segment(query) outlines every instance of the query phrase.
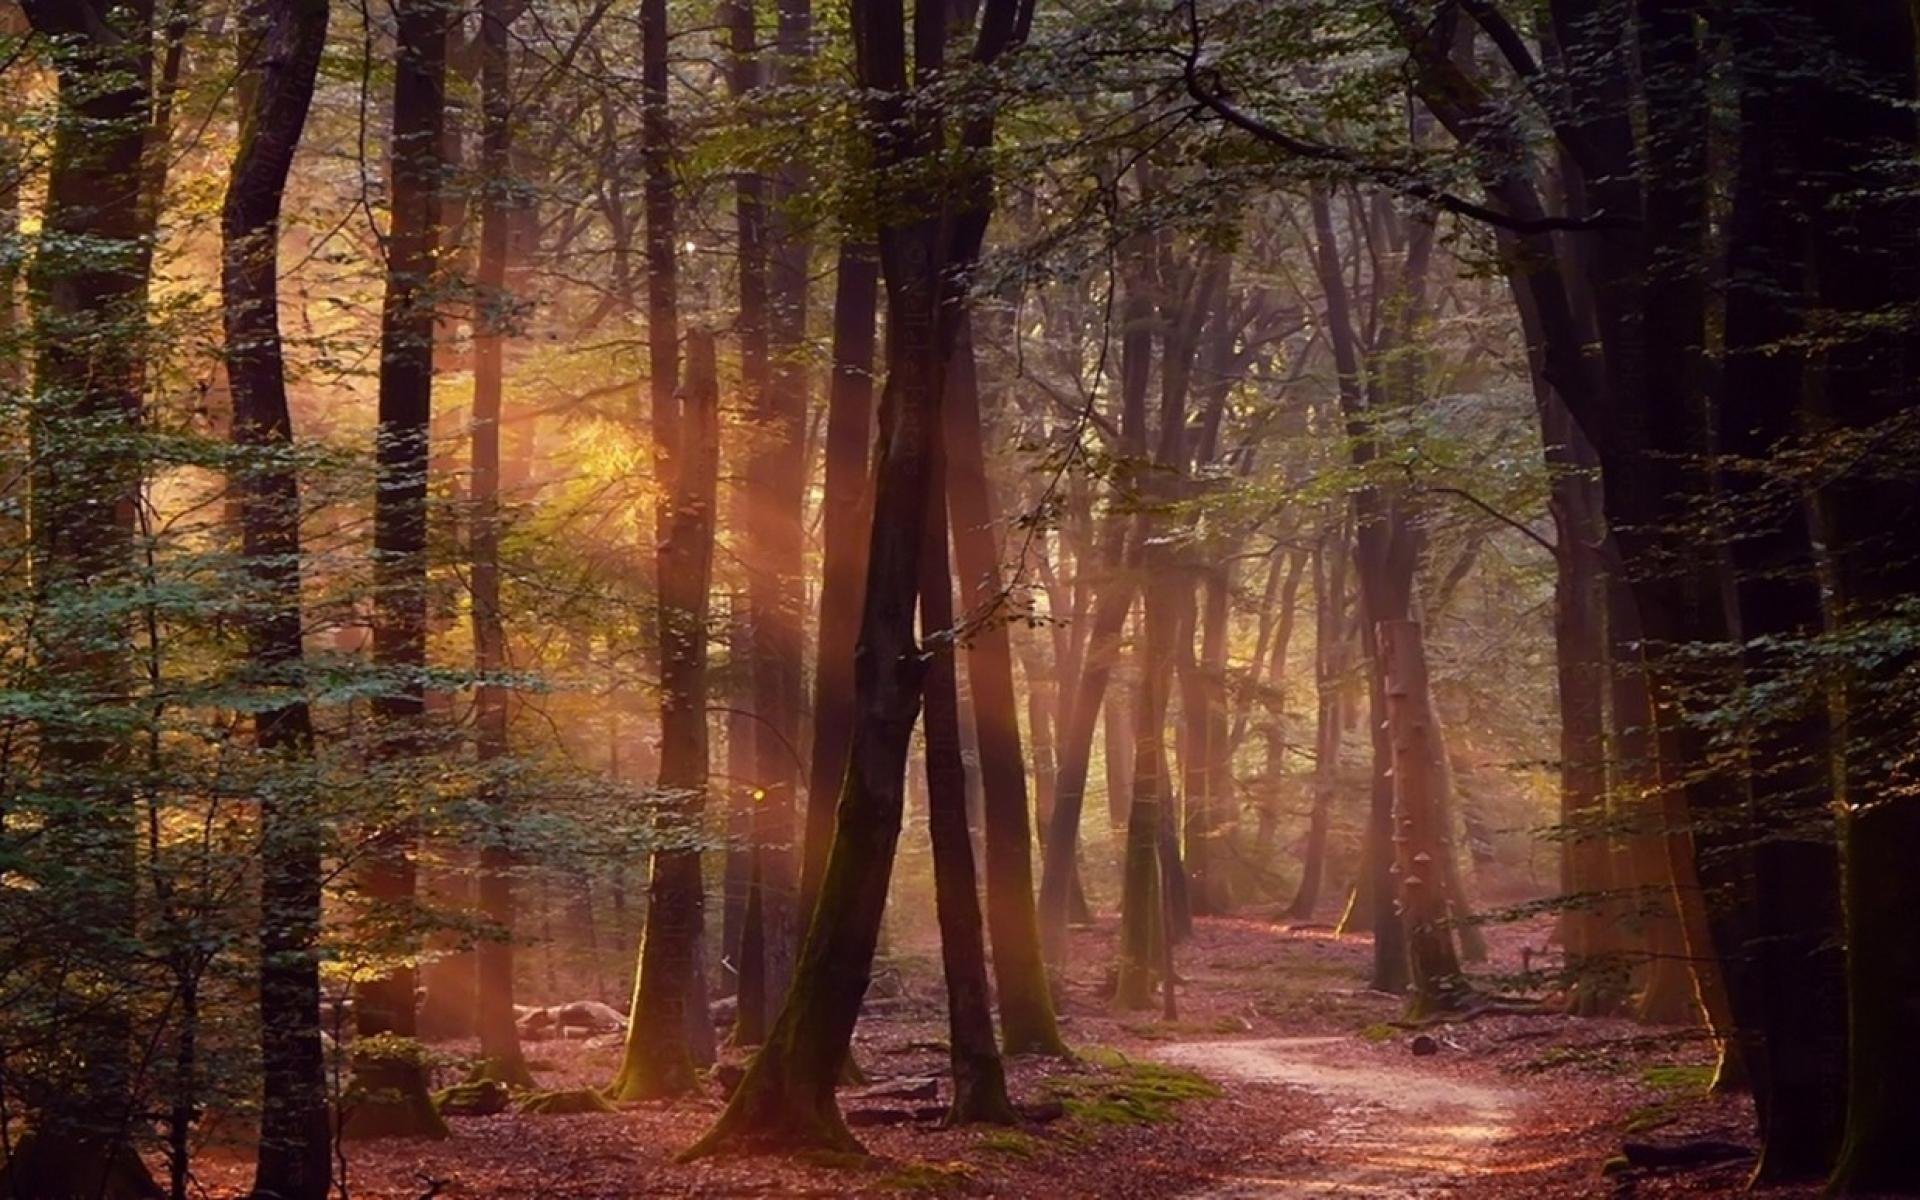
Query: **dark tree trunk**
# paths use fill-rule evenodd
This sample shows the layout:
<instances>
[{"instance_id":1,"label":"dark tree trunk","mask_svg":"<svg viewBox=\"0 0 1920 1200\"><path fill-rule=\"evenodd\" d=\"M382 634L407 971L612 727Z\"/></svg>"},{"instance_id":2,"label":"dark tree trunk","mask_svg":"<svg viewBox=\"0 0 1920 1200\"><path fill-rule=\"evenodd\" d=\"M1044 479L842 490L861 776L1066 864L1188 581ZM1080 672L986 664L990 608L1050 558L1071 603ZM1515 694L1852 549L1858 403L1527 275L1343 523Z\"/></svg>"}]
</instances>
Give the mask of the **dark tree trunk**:
<instances>
[{"instance_id":1,"label":"dark tree trunk","mask_svg":"<svg viewBox=\"0 0 1920 1200\"><path fill-rule=\"evenodd\" d=\"M424 750L429 446L435 311L434 259L440 231L439 201L448 30L456 12L445 0L404 0L396 5L397 36L391 157L391 205L379 384L374 546L373 661L382 685L372 705L378 726L375 753L392 771L410 771L409 761ZM428 1098L425 1067L417 1055L355 1056L357 1097L343 1127L348 1137L446 1136L447 1130ZM376 915L398 926L405 950L413 944L411 906L415 903L417 819L406 787L392 809L370 833L357 882ZM401 964L384 976L355 985L357 1036L416 1037L416 970Z\"/></svg>"},{"instance_id":2,"label":"dark tree trunk","mask_svg":"<svg viewBox=\"0 0 1920 1200\"><path fill-rule=\"evenodd\" d=\"M829 395L823 488L822 557L810 765L799 911L811 915L833 835L834 801L845 775L853 718L854 647L858 631L859 599L864 586L866 548L860 535L870 523L870 465L873 436L873 382L876 304L879 266L874 246L850 242L842 244L838 262L833 320L833 371Z\"/></svg>"},{"instance_id":3,"label":"dark tree trunk","mask_svg":"<svg viewBox=\"0 0 1920 1200\"><path fill-rule=\"evenodd\" d=\"M683 1093L695 1087L696 1050L688 1024L707 1020L699 948L706 912L700 847L709 769L707 714L707 632L718 466L718 387L713 334L697 330L688 340L688 383L680 407L677 444L655 446L656 473L668 487L668 537L660 544L661 752L659 787L668 798L660 813L648 895L649 905L622 1067L609 1092L615 1100L649 1099Z\"/></svg>"},{"instance_id":4,"label":"dark tree trunk","mask_svg":"<svg viewBox=\"0 0 1920 1200\"><path fill-rule=\"evenodd\" d=\"M1617 924L1609 826L1606 809L1604 671L1605 656L1599 549L1602 530L1590 448L1549 390L1537 388L1539 417L1550 476L1549 508L1556 527L1554 610L1556 687L1559 704L1559 772L1562 837L1562 895L1569 907L1560 914L1570 1009L1579 1016L1615 1015L1626 1001L1627 983L1615 940Z\"/></svg>"},{"instance_id":5,"label":"dark tree trunk","mask_svg":"<svg viewBox=\"0 0 1920 1200\"><path fill-rule=\"evenodd\" d=\"M746 583L739 633L744 658L735 664L745 715L736 729L743 737L739 762L746 767L751 895L744 909L739 955L739 1000L731 1040L738 1046L756 1046L763 1040L768 1016L780 999L769 987L768 875L770 813L766 798L768 780L761 778L766 757L776 751L764 726L765 686L778 684L763 666L762 656L770 649L762 625L770 592L766 581L764 513L767 483L754 478L767 456L752 429L742 463L737 511L743 519L739 532L747 549L742 556ZM765 412L770 393L767 179L757 171L743 170L735 178L735 221L738 261L738 331L743 400L757 418ZM737 103L749 102L764 82L758 38L756 0L728 0L721 12L729 33L728 92ZM748 962L747 946L755 948Z\"/></svg>"},{"instance_id":6,"label":"dark tree trunk","mask_svg":"<svg viewBox=\"0 0 1920 1200\"><path fill-rule=\"evenodd\" d=\"M1727 232L1724 385L1716 428L1722 452L1719 480L1731 519L1728 543L1739 615L1743 687L1765 689L1778 698L1749 720L1741 738L1749 805L1741 830L1752 858L1751 943L1730 947L1755 977L1756 1052L1748 1058L1762 1140L1756 1179L1768 1181L1821 1178L1831 1170L1841 1140L1846 1089L1846 999L1838 858L1832 822L1832 746L1828 700L1819 688L1801 685L1801 648L1825 626L1822 593L1808 514L1797 489L1781 490L1777 470L1802 445L1802 398L1808 386L1802 292L1807 277L1806 212L1829 202L1829 193L1807 189L1799 153L1808 106L1788 83L1809 43L1785 32L1789 5L1774 12L1761 0L1731 20L1732 49L1741 88L1738 160ZM1852 127L1820 128L1818 138L1847 137Z\"/></svg>"},{"instance_id":7,"label":"dark tree trunk","mask_svg":"<svg viewBox=\"0 0 1920 1200\"><path fill-rule=\"evenodd\" d=\"M983 789L987 906L1003 1038L1008 1053L1066 1054L1055 1020L1041 953L1035 906L1027 791L1012 668L1011 641L1000 577L996 516L986 464L970 322L963 314L959 320L943 402L946 461L946 497L968 628L966 658Z\"/></svg>"},{"instance_id":8,"label":"dark tree trunk","mask_svg":"<svg viewBox=\"0 0 1920 1200\"><path fill-rule=\"evenodd\" d=\"M1007 1095L1003 1064L994 1040L985 943L971 838L967 827L965 767L961 751L952 590L945 507L937 500L946 487L944 453L936 434L921 561L920 612L923 645L930 650L923 719L929 831L934 863L936 904L948 1005L949 1039L953 1089L948 1118L950 1124L978 1123L1015 1124L1018 1118ZM958 366L947 377L950 390L963 379ZM971 350L957 345L955 358Z\"/></svg>"},{"instance_id":9,"label":"dark tree trunk","mask_svg":"<svg viewBox=\"0 0 1920 1200\"><path fill-rule=\"evenodd\" d=\"M482 105L480 232L477 279L480 306L475 323L472 464L471 591L476 674L475 703L476 754L483 772L503 767L509 752L509 689L497 679L508 667L500 592L501 438L504 410L505 341L511 330L513 302L506 283L513 212L510 197L512 95L509 32L515 9L514 0L484 0L481 16L481 71ZM492 819L479 851L477 887L480 915L492 928L475 949L476 981L475 1016L484 1076L518 1087L531 1087L532 1079L521 1052L514 1010L514 868L511 800L501 779L487 778L482 782Z\"/></svg>"},{"instance_id":10,"label":"dark tree trunk","mask_svg":"<svg viewBox=\"0 0 1920 1200\"><path fill-rule=\"evenodd\" d=\"M241 134L222 214L223 311L235 444L264 461L244 464L237 482L243 549L254 596L248 621L248 654L263 686L286 694L286 700L258 712L254 724L258 748L299 771L313 752L313 727L302 675L300 494L298 476L283 457L293 440L278 319L277 244L285 185L310 107L328 23L327 0L280 0L250 9L241 31L242 95ZM319 938L322 904L322 831L303 788L268 788L261 801L261 932L260 999L262 1110L254 1192L287 1200L324 1200L331 1187L331 1143L320 1019Z\"/></svg>"},{"instance_id":11,"label":"dark tree trunk","mask_svg":"<svg viewBox=\"0 0 1920 1200\"><path fill-rule=\"evenodd\" d=\"M1911 312L1919 288L1914 195L1905 178L1915 145L1915 45L1909 5L1884 0L1830 7L1806 0L1793 8L1826 36L1815 40L1825 71L1790 75L1815 87L1803 128L1809 140L1802 164L1807 195L1831 207L1812 221L1811 273L1817 303L1843 333L1827 347L1822 384L1813 394L1812 414L1841 434L1877 446L1816 496L1823 544L1829 546L1839 627L1887 618L1920 592L1920 489L1911 448L1915 369L1920 357L1911 320L1885 321L1885 314ZM1844 1137L1832 1186L1845 1195L1920 1193L1920 1118L1910 1094L1920 1063L1920 940L1913 937L1912 914L1920 908L1920 874L1914 870L1913 849L1920 844L1920 809L1907 768L1891 764L1909 752L1914 708L1906 700L1916 656L1906 649L1852 665L1843 684L1842 792L1850 1068Z\"/></svg>"},{"instance_id":12,"label":"dark tree trunk","mask_svg":"<svg viewBox=\"0 0 1920 1200\"><path fill-rule=\"evenodd\" d=\"M73 954L43 1002L82 1013L64 1032L78 1067L48 1080L50 1093L33 1114L35 1126L0 1170L0 1192L10 1195L145 1197L160 1194L129 1140L137 1105L130 1053L130 1019L117 1002L101 1003L66 983L71 978L120 978L136 917L135 805L127 784L131 744L116 722L132 702L129 632L122 617L102 631L97 613L118 611L135 563L134 517L142 486L141 451L129 445L143 426L141 387L150 252L143 247L142 152L150 105L152 5L37 1L24 6L35 31L49 40L59 87L40 238L28 278L35 358L32 412L31 546L34 590L33 661L48 685L68 692L70 714L41 717L38 791L62 801L45 819L41 851L68 870L36 900L47 905L43 937Z\"/></svg>"}]
</instances>

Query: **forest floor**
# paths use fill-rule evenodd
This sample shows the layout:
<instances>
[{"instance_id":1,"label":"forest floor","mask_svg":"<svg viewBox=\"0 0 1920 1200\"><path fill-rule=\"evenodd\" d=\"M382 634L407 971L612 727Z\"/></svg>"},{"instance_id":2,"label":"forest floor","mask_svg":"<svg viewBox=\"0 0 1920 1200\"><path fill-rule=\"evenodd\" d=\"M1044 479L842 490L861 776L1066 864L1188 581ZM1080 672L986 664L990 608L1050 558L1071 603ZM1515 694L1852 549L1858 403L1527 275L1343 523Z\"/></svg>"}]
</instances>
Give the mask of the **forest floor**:
<instances>
[{"instance_id":1,"label":"forest floor","mask_svg":"<svg viewBox=\"0 0 1920 1200\"><path fill-rule=\"evenodd\" d=\"M1110 920L1077 932L1061 1017L1080 1061L1012 1060L1008 1076L1018 1102L1058 1101L1064 1116L1021 1129L939 1128L933 1089L945 1097L944 1008L934 954L895 954L900 996L874 1001L857 1034L856 1055L870 1082L842 1091L842 1109L855 1114L871 1158L725 1158L680 1165L673 1160L720 1112L720 1088L676 1103L631 1105L604 1115L454 1117L449 1140L355 1144L346 1149L348 1196L386 1200L463 1196L563 1200L698 1196L925 1196L1233 1200L1276 1197L1654 1197L1734 1194L1742 1189L1748 1161L1685 1170L1603 1169L1627 1139L1659 1147L1705 1139L1742 1142L1751 1120L1744 1100L1706 1095L1710 1048L1692 1032L1557 1015L1495 1015L1410 1029L1398 1025L1400 1000L1367 990L1368 941L1254 917L1204 919L1177 957L1179 1018L1114 1012L1105 994L1115 932ZM603 1085L618 1062L617 1038L531 1043L528 1053L544 1088ZM1526 922L1494 930L1490 972L1512 971L1545 951L1549 925ZM242 1195L251 1157L238 1149L203 1154L196 1170L206 1196ZM449 1045L443 1083L458 1079L458 1045Z\"/></svg>"}]
</instances>

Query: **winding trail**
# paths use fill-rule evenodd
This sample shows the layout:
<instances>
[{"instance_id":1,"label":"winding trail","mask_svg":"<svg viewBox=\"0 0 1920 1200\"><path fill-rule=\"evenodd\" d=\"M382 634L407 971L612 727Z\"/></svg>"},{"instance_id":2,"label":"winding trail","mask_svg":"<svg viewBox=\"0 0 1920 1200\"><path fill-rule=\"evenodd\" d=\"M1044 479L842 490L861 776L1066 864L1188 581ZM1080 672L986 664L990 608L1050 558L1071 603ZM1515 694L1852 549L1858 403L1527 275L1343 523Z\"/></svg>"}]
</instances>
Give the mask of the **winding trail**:
<instances>
[{"instance_id":1,"label":"winding trail","mask_svg":"<svg viewBox=\"0 0 1920 1200\"><path fill-rule=\"evenodd\" d=\"M1345 1037L1285 1037L1253 1040L1181 1043L1165 1046L1155 1056L1168 1063L1192 1069L1224 1084L1239 1082L1300 1088L1317 1095L1333 1109L1333 1119L1316 1127L1280 1134L1266 1161L1241 1168L1195 1195L1192 1200L1269 1200L1276 1197L1367 1197L1388 1200L1445 1195L1493 1169L1493 1145L1512 1136L1526 1096L1521 1092L1414 1066L1407 1058L1376 1056L1367 1045Z\"/></svg>"}]
</instances>

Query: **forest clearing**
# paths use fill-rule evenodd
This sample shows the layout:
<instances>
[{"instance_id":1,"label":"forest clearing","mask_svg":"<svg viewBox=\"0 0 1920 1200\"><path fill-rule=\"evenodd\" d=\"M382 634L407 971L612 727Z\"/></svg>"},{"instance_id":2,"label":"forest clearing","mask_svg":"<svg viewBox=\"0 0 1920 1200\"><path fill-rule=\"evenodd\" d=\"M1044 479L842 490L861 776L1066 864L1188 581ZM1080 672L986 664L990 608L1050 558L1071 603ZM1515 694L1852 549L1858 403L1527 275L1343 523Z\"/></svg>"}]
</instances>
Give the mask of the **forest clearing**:
<instances>
[{"instance_id":1,"label":"forest clearing","mask_svg":"<svg viewBox=\"0 0 1920 1200\"><path fill-rule=\"evenodd\" d=\"M0 1200L279 1200L895 1194L1025 1197L1920 1195L1920 439L1920 0L0 0Z\"/></svg>"}]
</instances>

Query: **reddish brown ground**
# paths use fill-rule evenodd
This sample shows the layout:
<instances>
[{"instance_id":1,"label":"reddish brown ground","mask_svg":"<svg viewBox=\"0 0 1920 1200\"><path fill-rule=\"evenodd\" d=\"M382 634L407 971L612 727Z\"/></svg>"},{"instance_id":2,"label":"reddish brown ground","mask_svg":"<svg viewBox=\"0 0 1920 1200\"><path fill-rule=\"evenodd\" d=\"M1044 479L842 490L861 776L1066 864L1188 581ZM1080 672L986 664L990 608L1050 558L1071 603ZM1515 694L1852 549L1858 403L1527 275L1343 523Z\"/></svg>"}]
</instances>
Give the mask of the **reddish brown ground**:
<instances>
[{"instance_id":1,"label":"reddish brown ground","mask_svg":"<svg viewBox=\"0 0 1920 1200\"><path fill-rule=\"evenodd\" d=\"M1164 1120L1123 1125L1075 1115L1020 1132L942 1128L924 1120L858 1131L875 1157L867 1162L813 1162L766 1158L672 1161L720 1111L718 1091L678 1103L633 1106L613 1116L456 1118L450 1141L355 1145L347 1151L350 1196L411 1199L430 1195L577 1200L624 1197L791 1196L1209 1197L1660 1196L1730 1194L1743 1186L1745 1165L1679 1173L1602 1176L1623 1138L1743 1137L1749 1119L1740 1100L1702 1097L1698 1082L1709 1052L1699 1038L1622 1021L1495 1015L1429 1029L1438 1053L1415 1057L1395 999L1365 991L1366 941L1249 918L1205 920L1180 954L1179 1020L1112 1013L1102 993L1114 937L1110 924L1077 933L1063 1014L1075 1046L1108 1048L1125 1058L1187 1065L1219 1085L1221 1095L1179 1103ZM908 1000L862 1022L856 1056L875 1083L942 1074L940 985L928 958L903 959ZM1038 1101L1069 1079L1083 1099L1123 1086L1127 1072L1096 1065L1020 1059L1009 1070L1017 1099ZM529 1048L544 1087L602 1084L612 1075L617 1048L546 1041ZM244 1155L207 1152L198 1171L206 1196L239 1196L249 1171ZM1495 931L1494 970L1518 967L1522 946L1543 947L1547 926L1535 922ZM848 1107L886 1107L889 1102L847 1100Z\"/></svg>"}]
</instances>

